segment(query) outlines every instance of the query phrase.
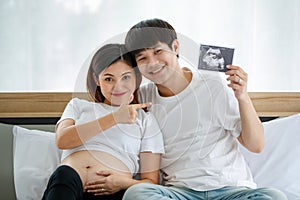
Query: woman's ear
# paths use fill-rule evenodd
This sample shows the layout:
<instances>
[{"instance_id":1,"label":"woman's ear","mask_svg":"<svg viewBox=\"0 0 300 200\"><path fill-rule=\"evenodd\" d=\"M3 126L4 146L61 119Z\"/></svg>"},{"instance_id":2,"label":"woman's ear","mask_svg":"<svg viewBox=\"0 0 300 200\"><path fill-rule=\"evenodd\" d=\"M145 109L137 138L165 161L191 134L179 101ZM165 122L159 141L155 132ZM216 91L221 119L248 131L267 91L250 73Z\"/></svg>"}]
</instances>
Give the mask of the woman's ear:
<instances>
[{"instance_id":1,"label":"woman's ear","mask_svg":"<svg viewBox=\"0 0 300 200\"><path fill-rule=\"evenodd\" d=\"M95 74L94 72L93 74L93 78L97 86L100 86L100 83L96 75Z\"/></svg>"},{"instance_id":2,"label":"woman's ear","mask_svg":"<svg viewBox=\"0 0 300 200\"><path fill-rule=\"evenodd\" d=\"M179 43L178 39L175 39L172 43L172 47L174 52L178 55L179 53Z\"/></svg>"}]
</instances>

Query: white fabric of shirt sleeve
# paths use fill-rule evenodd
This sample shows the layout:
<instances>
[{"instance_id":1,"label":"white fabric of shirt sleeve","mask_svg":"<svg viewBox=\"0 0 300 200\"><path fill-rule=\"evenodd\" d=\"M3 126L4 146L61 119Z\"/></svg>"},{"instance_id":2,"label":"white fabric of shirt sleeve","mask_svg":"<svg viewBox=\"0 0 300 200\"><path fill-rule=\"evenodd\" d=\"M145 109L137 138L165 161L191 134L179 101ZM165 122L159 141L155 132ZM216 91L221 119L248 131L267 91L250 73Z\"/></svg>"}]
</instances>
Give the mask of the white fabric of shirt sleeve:
<instances>
[{"instance_id":1,"label":"white fabric of shirt sleeve","mask_svg":"<svg viewBox=\"0 0 300 200\"><path fill-rule=\"evenodd\" d=\"M63 112L61 117L56 124L56 128L58 124L62 121L66 119L73 119L75 121L79 119L80 115L80 113L79 106L76 105L76 101L77 103L79 99L78 98L74 98L70 100L65 109L64 112Z\"/></svg>"},{"instance_id":2,"label":"white fabric of shirt sleeve","mask_svg":"<svg viewBox=\"0 0 300 200\"><path fill-rule=\"evenodd\" d=\"M144 118L142 126L144 130L143 133L143 135L141 143L141 147L140 152L145 152L149 151L153 153L164 153L164 147L162 134L159 126L157 122L155 117L150 113L145 113L145 118Z\"/></svg>"}]
</instances>

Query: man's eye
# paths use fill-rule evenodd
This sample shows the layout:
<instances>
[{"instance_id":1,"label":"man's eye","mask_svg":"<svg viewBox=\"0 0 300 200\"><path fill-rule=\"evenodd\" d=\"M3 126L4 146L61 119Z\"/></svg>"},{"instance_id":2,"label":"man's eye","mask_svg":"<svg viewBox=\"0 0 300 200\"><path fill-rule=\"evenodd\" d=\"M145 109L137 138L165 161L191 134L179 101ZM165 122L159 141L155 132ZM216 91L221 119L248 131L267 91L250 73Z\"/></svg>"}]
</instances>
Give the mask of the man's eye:
<instances>
[{"instance_id":1,"label":"man's eye","mask_svg":"<svg viewBox=\"0 0 300 200\"><path fill-rule=\"evenodd\" d=\"M161 53L162 51L162 49L155 49L154 53L157 54Z\"/></svg>"},{"instance_id":2,"label":"man's eye","mask_svg":"<svg viewBox=\"0 0 300 200\"><path fill-rule=\"evenodd\" d=\"M137 62L140 62L145 60L145 57L139 57L138 59L137 57Z\"/></svg>"}]
</instances>

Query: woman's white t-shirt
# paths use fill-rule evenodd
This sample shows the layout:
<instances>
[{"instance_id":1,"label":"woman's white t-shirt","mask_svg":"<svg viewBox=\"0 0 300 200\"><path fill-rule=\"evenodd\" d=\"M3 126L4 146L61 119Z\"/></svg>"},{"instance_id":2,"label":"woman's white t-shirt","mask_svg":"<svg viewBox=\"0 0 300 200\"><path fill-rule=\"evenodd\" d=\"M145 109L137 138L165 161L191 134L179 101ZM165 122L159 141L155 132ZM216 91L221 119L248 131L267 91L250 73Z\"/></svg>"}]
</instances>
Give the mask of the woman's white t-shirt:
<instances>
[{"instance_id":1,"label":"woman's white t-shirt","mask_svg":"<svg viewBox=\"0 0 300 200\"><path fill-rule=\"evenodd\" d=\"M75 148L63 151L61 160L73 153L82 150L96 150L108 153L122 161L129 169L134 176L139 171L139 153L147 151L154 153L164 153L163 137L155 117L151 113L147 113L140 109L138 112L138 117L135 124L118 124L100 133L88 140L83 144ZM75 98L73 98L67 105L58 123L65 119L73 119L76 125L88 122L106 115L117 110L119 107L110 106L103 103L97 103Z\"/></svg>"}]
</instances>

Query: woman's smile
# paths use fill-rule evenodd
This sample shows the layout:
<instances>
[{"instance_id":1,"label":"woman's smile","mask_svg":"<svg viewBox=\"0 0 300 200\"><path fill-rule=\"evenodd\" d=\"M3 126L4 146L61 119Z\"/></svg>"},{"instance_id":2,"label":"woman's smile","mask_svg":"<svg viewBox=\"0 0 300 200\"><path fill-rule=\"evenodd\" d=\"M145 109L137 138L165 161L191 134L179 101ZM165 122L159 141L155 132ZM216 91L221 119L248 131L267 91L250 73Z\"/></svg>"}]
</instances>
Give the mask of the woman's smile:
<instances>
[{"instance_id":1,"label":"woman's smile","mask_svg":"<svg viewBox=\"0 0 300 200\"><path fill-rule=\"evenodd\" d=\"M114 92L113 91L112 96L116 97L120 97L126 94L128 92Z\"/></svg>"}]
</instances>

